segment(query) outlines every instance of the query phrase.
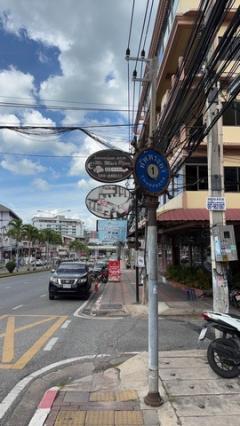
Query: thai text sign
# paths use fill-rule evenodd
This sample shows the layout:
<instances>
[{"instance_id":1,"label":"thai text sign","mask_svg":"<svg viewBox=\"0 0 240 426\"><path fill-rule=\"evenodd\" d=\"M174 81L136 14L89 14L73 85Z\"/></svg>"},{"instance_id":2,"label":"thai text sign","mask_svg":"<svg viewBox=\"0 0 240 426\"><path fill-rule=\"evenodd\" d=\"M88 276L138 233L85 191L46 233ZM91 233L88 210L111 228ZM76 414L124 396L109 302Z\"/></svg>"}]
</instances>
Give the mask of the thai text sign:
<instances>
[{"instance_id":1,"label":"thai text sign","mask_svg":"<svg viewBox=\"0 0 240 426\"><path fill-rule=\"evenodd\" d=\"M129 177L133 170L133 166L131 156L127 153L120 150L108 149L99 151L91 155L87 160L85 166L87 173L94 179L98 181L103 182L110 183L119 182Z\"/></svg>"}]
</instances>

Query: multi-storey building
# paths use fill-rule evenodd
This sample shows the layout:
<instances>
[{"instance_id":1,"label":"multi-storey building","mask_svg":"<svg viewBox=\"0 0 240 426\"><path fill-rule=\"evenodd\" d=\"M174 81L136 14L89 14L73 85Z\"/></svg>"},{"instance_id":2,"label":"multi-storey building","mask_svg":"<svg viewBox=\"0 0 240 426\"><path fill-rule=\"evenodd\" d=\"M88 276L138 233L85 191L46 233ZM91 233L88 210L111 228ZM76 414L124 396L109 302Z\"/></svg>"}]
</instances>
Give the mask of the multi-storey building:
<instances>
[{"instance_id":1,"label":"multi-storey building","mask_svg":"<svg viewBox=\"0 0 240 426\"><path fill-rule=\"evenodd\" d=\"M9 258L12 252L15 248L16 244L14 239L7 236L7 232L9 228L9 224L12 220L16 219L20 219L19 216L10 209L3 205L0 205L0 258L1 262L4 258Z\"/></svg>"},{"instance_id":2,"label":"multi-storey building","mask_svg":"<svg viewBox=\"0 0 240 426\"><path fill-rule=\"evenodd\" d=\"M72 218L68 218L63 215L58 215L54 216L36 216L32 218L32 222L35 227L40 230L45 229L51 229L58 232L63 236L68 236L76 238L84 238L84 224L82 220Z\"/></svg>"},{"instance_id":3,"label":"multi-storey building","mask_svg":"<svg viewBox=\"0 0 240 426\"><path fill-rule=\"evenodd\" d=\"M205 206L208 195L208 180L207 139L204 135L204 129L207 119L206 98L203 85L199 93L199 102L191 105L191 100L199 88L198 84L201 80L204 67L194 74L188 96L179 97L190 73L202 54L207 44L202 43L200 51L198 44L206 31L210 34L211 26L207 31L207 24L203 21L195 39L191 36L197 28L202 11L200 7L206 2L198 0L161 0L159 3L148 58L158 57L156 105L157 136L159 134L158 129L164 129L164 115L165 117L165 135L171 127L173 130L165 140L163 148L172 169L176 171L173 175L167 192L159 197L158 218L159 250L164 268L169 263L179 262L181 256L189 256L191 261L203 261L206 257L209 244L209 213ZM227 210L226 211L226 222L234 225L239 257L240 255L240 112L240 97L236 99L218 121L219 129L219 136L222 140L224 175L224 186ZM151 92L150 83L144 83L139 103L135 129L138 134L137 147L144 147L148 141ZM233 7L222 14L221 23L211 43L216 47L220 42L240 3L235 1ZM223 107L227 96L225 88L229 81L229 68L239 56L239 48L232 56L232 60L219 77L218 83L221 90L218 97ZM223 62L234 48L234 42L225 53L226 57L221 57L219 63ZM189 112L184 117L180 115L183 110ZM239 72L239 68L235 68L234 78ZM161 142L160 138L156 142L161 150ZM192 51L191 61L186 56ZM234 41L239 44L239 37ZM218 1L209 3L217 5Z\"/></svg>"}]
</instances>

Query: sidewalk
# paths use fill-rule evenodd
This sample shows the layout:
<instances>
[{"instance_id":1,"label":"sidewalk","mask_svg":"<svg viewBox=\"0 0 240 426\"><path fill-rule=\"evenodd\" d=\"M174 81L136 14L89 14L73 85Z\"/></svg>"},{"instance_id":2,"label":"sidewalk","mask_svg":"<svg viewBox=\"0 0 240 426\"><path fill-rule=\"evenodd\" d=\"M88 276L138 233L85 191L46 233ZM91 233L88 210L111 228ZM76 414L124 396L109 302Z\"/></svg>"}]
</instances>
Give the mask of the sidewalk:
<instances>
[{"instance_id":1,"label":"sidewalk","mask_svg":"<svg viewBox=\"0 0 240 426\"><path fill-rule=\"evenodd\" d=\"M240 394L239 379L224 380L217 377L207 365L205 351L199 350L192 351L171 351L159 353L159 391L164 402L160 407L155 408L145 405L144 398L148 392L148 380L147 353L143 353L133 356L116 368L112 368L72 382L71 384L55 390L55 399L49 408L45 402L45 415L50 412L44 424L39 420L44 413L44 403L42 403L28 426L39 426L43 424L47 426L165 426L227 426L239 426L240 404ZM46 393L43 402L49 400Z\"/></svg>"},{"instance_id":2,"label":"sidewalk","mask_svg":"<svg viewBox=\"0 0 240 426\"><path fill-rule=\"evenodd\" d=\"M70 384L62 387L49 389L43 397L31 421L28 426L175 426L238 426L240 413L240 379L221 379L209 368L206 357L206 350L199 349L196 340L196 350L168 351L159 353L159 391L164 403L159 407L155 408L145 405L144 398L148 392L148 356L146 352L130 356L128 360L118 365L74 381ZM147 315L147 307L136 303L134 271L123 270L121 282L105 284L95 315ZM192 315L207 309L211 309L212 299L202 299L195 301L186 300L185 295L165 284L159 284L159 315Z\"/></svg>"}]
</instances>

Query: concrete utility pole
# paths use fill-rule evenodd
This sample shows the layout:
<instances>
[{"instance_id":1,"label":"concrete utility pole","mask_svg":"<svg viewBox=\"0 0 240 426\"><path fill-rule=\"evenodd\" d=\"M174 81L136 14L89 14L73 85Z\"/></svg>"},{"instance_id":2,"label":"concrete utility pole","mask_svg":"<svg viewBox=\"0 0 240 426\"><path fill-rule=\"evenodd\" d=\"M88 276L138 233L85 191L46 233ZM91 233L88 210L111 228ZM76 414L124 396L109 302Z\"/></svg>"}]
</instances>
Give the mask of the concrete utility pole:
<instances>
[{"instance_id":1,"label":"concrete utility pole","mask_svg":"<svg viewBox=\"0 0 240 426\"><path fill-rule=\"evenodd\" d=\"M163 401L159 393L159 382L158 340L158 259L157 232L157 220L156 213L158 205L158 197L148 196L146 198L146 205L148 209L147 236L147 263L148 267L147 271L148 275L148 300L149 304L148 325L148 341L149 363L149 391L144 400L147 405L154 406L160 406L163 402ZM152 58L150 65L151 97L149 132L149 146L151 146L153 142L153 136L156 129L156 90L157 68L158 63L157 58Z\"/></svg>"},{"instance_id":2,"label":"concrete utility pole","mask_svg":"<svg viewBox=\"0 0 240 426\"><path fill-rule=\"evenodd\" d=\"M224 262L216 261L216 253L218 241L214 232L218 225L223 226L225 225L225 211L209 210L210 233L211 253L212 278L213 296L213 310L218 312L227 313L229 309L228 282L227 279L227 269L228 263ZM224 178L223 155L222 130L222 121L218 120L211 130L207 137L208 169L208 179L209 197L224 197ZM213 95L217 93L218 87L213 86L207 101L207 126L213 121L218 111L219 105L218 95L211 104L211 99L213 99Z\"/></svg>"},{"instance_id":3,"label":"concrete utility pole","mask_svg":"<svg viewBox=\"0 0 240 426\"><path fill-rule=\"evenodd\" d=\"M149 195L145 194L145 198L144 203L148 211L147 234L147 249L146 264L148 279L148 299L149 303L148 326L148 350L149 356L148 360L149 370L149 391L144 400L147 405L154 406L160 406L163 402L159 393L158 338L158 270L157 266L158 262L157 235L157 223L156 212L158 204L158 196L155 194ZM153 148L153 138L156 127L156 85L158 61L156 57L149 59L145 59L144 55L140 58L136 58L130 57L130 51L126 51L126 60L138 60L146 63L146 72L144 78L137 78L135 69L134 76L134 81L146 82L150 83L151 87L150 119L149 123L149 139L146 149ZM151 160L146 169L143 165L144 171L153 182L158 180L160 174L159 165L155 163Z\"/></svg>"}]
</instances>

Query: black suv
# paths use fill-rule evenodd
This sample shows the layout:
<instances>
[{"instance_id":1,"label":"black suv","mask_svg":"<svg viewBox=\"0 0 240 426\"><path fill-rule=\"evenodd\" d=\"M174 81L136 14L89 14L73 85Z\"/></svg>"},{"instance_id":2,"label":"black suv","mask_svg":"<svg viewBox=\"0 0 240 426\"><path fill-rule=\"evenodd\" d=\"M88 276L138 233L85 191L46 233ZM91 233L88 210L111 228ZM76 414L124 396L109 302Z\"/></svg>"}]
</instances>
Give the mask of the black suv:
<instances>
[{"instance_id":1,"label":"black suv","mask_svg":"<svg viewBox=\"0 0 240 426\"><path fill-rule=\"evenodd\" d=\"M87 298L89 297L91 289L91 278L89 274L88 266L84 263L80 262L64 262L59 265L56 271L53 271L49 281L49 299L53 300L56 295L65 294L75 294L82 297Z\"/></svg>"}]
</instances>

